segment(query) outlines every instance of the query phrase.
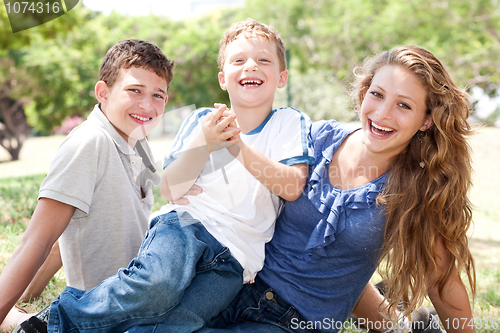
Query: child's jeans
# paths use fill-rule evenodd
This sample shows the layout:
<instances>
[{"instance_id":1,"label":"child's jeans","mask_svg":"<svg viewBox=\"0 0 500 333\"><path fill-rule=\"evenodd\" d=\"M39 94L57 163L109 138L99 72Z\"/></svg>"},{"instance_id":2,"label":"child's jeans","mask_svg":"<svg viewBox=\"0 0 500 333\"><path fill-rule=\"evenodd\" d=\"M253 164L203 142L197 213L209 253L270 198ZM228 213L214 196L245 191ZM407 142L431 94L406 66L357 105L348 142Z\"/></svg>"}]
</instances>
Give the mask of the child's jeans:
<instances>
[{"instance_id":1,"label":"child's jeans","mask_svg":"<svg viewBox=\"0 0 500 333\"><path fill-rule=\"evenodd\" d=\"M231 255L229 250L221 245L199 222L186 213L169 212L154 219L136 258L132 260L127 269L120 269L117 274L105 280L98 286L86 292L68 287L51 303L48 332L114 332L139 329L160 323L164 330L170 332L191 332L200 328L221 310L225 309L241 288L243 283L241 266Z\"/></svg>"}]
</instances>

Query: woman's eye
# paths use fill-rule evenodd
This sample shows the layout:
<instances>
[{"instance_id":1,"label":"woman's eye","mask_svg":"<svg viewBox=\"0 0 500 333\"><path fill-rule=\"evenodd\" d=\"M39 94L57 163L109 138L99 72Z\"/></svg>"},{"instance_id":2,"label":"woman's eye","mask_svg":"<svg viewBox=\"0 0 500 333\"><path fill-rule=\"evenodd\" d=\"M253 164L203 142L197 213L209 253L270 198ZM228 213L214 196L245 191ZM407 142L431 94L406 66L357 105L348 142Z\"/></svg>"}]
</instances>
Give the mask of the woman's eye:
<instances>
[{"instance_id":1,"label":"woman's eye","mask_svg":"<svg viewBox=\"0 0 500 333\"><path fill-rule=\"evenodd\" d=\"M369 92L376 97L381 98L383 98L383 96L379 93L375 91L371 91L373 92Z\"/></svg>"},{"instance_id":2,"label":"woman's eye","mask_svg":"<svg viewBox=\"0 0 500 333\"><path fill-rule=\"evenodd\" d=\"M130 89L129 90L129 91L134 92L140 92L138 89L132 88Z\"/></svg>"},{"instance_id":3,"label":"woman's eye","mask_svg":"<svg viewBox=\"0 0 500 333\"><path fill-rule=\"evenodd\" d=\"M403 103L399 103L399 106L406 109L411 110L410 106L406 105L408 104Z\"/></svg>"},{"instance_id":4,"label":"woman's eye","mask_svg":"<svg viewBox=\"0 0 500 333\"><path fill-rule=\"evenodd\" d=\"M159 98L163 100L164 98L162 95L158 94L154 94L154 97Z\"/></svg>"}]
</instances>

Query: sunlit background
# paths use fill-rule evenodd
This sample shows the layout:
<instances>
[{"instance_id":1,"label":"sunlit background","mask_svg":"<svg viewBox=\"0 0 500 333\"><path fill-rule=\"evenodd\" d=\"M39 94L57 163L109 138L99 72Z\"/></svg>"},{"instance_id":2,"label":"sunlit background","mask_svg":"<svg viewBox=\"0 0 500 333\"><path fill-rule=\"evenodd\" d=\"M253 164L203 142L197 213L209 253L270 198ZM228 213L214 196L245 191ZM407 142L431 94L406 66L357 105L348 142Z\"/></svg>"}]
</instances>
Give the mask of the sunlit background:
<instances>
[{"instance_id":1,"label":"sunlit background","mask_svg":"<svg viewBox=\"0 0 500 333\"><path fill-rule=\"evenodd\" d=\"M290 76L287 86L277 92L274 107L292 106L305 112L314 120L335 118L340 121L357 121L348 93L353 69L367 57L402 44L413 44L427 48L440 59L458 84L468 90L474 103L474 110L469 122L483 126L470 141L473 152L475 176L471 199L475 206L471 245L478 270L478 296L475 301L475 316L484 319L500 319L500 206L497 201L500 184L500 105L498 88L500 84L500 0L192 0L84 0L67 13L45 24L16 33L12 32L4 2L0 0L0 250L0 268L16 246L36 203L37 188L47 172L58 146L66 134L86 118L96 102L93 92L102 58L110 46L123 39L136 38L149 40L159 46L168 57L176 62L175 77L169 91L169 101L161 124L150 137L150 144L158 161L166 153L182 120L193 108L211 106L215 102L229 103L227 93L219 88L216 61L220 39L231 24L249 17L274 26L282 36L287 47ZM480 329L480 333L500 332L498 327L494 329Z\"/></svg>"}]
</instances>

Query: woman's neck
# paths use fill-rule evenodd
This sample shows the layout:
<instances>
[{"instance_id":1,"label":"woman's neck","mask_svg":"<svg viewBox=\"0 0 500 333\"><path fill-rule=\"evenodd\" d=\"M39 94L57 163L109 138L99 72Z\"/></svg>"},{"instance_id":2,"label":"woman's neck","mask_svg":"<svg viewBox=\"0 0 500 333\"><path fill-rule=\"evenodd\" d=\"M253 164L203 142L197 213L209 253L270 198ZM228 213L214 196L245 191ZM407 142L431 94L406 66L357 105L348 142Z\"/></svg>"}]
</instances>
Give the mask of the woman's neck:
<instances>
[{"instance_id":1,"label":"woman's neck","mask_svg":"<svg viewBox=\"0 0 500 333\"><path fill-rule=\"evenodd\" d=\"M329 169L330 184L343 190L355 188L362 186L378 178L387 171L390 165L387 158L371 152L367 150L361 139L362 138L361 131L358 130L347 137L334 154Z\"/></svg>"}]
</instances>

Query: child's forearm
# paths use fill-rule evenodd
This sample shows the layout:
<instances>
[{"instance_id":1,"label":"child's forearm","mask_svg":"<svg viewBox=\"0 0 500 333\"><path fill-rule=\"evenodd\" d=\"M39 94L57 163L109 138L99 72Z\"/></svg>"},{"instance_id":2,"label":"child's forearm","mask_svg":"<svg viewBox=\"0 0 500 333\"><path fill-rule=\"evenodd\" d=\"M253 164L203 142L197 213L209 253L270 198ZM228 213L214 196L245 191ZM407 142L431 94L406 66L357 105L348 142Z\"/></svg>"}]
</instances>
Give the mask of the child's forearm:
<instances>
[{"instance_id":1,"label":"child's forearm","mask_svg":"<svg viewBox=\"0 0 500 333\"><path fill-rule=\"evenodd\" d=\"M10 310L20 298L23 292L29 284L36 273L37 269L42 264L44 259L41 252L20 246L14 253L0 276L0 322L4 322L3 321Z\"/></svg>"},{"instance_id":2,"label":"child's forearm","mask_svg":"<svg viewBox=\"0 0 500 333\"><path fill-rule=\"evenodd\" d=\"M160 186L160 192L166 199L172 202L180 198L186 194L193 185L200 174L204 166L210 155L209 151L204 138L203 133L201 133L194 142L171 163L163 170Z\"/></svg>"},{"instance_id":3,"label":"child's forearm","mask_svg":"<svg viewBox=\"0 0 500 333\"><path fill-rule=\"evenodd\" d=\"M238 158L238 159L250 173L273 193L288 201L293 201L297 199L303 191L307 178L307 172L308 168L306 164L299 164L291 166L286 165L273 160L251 147L240 141L235 145L228 150Z\"/></svg>"},{"instance_id":4,"label":"child's forearm","mask_svg":"<svg viewBox=\"0 0 500 333\"><path fill-rule=\"evenodd\" d=\"M74 207L49 199L41 198L36 207L33 216L23 237L21 243L12 256L3 271L0 277L0 322L2 322L9 311L15 304L31 281L49 253L52 247L67 226L75 210Z\"/></svg>"}]
</instances>

